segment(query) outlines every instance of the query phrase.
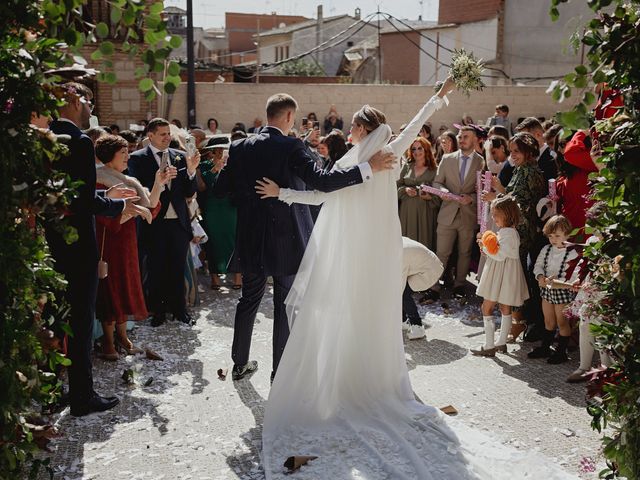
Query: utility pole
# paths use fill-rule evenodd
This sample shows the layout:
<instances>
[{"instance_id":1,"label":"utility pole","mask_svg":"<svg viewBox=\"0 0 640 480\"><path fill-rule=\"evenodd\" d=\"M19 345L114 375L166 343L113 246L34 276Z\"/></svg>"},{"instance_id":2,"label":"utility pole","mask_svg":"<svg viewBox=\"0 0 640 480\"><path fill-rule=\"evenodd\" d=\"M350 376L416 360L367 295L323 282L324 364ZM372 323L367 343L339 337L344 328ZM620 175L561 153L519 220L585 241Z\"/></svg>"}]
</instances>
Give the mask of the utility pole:
<instances>
[{"instance_id":1,"label":"utility pole","mask_svg":"<svg viewBox=\"0 0 640 480\"><path fill-rule=\"evenodd\" d=\"M256 72L255 83L259 85L260 76L259 78L260 72L260 61L261 63L260 56L260 18L258 18L257 21L256 47Z\"/></svg>"},{"instance_id":2,"label":"utility pole","mask_svg":"<svg viewBox=\"0 0 640 480\"><path fill-rule=\"evenodd\" d=\"M382 60L381 39L381 33L380 18L381 16L380 7L378 4L377 19L378 41L378 83L381 84L382 82Z\"/></svg>"},{"instance_id":3,"label":"utility pole","mask_svg":"<svg viewBox=\"0 0 640 480\"><path fill-rule=\"evenodd\" d=\"M196 124L195 83L194 47L193 30L193 13L192 0L187 0L187 82L187 92L188 126Z\"/></svg>"}]
</instances>

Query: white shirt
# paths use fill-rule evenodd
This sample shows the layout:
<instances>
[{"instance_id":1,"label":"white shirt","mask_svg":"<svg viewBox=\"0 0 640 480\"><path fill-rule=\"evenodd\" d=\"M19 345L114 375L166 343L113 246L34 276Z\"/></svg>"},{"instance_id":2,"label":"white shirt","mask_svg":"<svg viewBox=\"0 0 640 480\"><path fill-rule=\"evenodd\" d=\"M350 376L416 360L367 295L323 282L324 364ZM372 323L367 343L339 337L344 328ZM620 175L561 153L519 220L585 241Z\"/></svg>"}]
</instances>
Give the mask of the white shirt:
<instances>
[{"instance_id":1,"label":"white shirt","mask_svg":"<svg viewBox=\"0 0 640 480\"><path fill-rule=\"evenodd\" d=\"M475 152L472 152L468 157L468 158L464 174L464 175L465 180L467 176L471 167L473 156ZM461 169L463 164L463 158L462 158L464 155L462 151L459 151L458 160L458 171L459 173Z\"/></svg>"},{"instance_id":2,"label":"white shirt","mask_svg":"<svg viewBox=\"0 0 640 480\"><path fill-rule=\"evenodd\" d=\"M151 144L149 144L149 148L150 148L159 167L161 166L162 156L160 152L167 151L168 153L169 149L168 147L166 150L161 150L157 148ZM177 219L178 217L173 206L171 201L164 217L166 219ZM165 185L165 189L171 189L171 181ZM195 173L192 175L188 174L189 179L192 180L195 175Z\"/></svg>"},{"instance_id":3,"label":"white shirt","mask_svg":"<svg viewBox=\"0 0 640 480\"><path fill-rule=\"evenodd\" d=\"M569 267L569 262L578 257L577 252L573 249L568 252L567 259L564 265L561 264L567 252L567 248L558 248L549 244L543 248L538 256L534 269L534 277L536 278L540 275L545 275L544 268L544 260L548 250L550 249L547 265L546 274L547 277L554 277L558 280L571 283L578 279L579 269L575 268L570 278L567 278L567 271ZM558 277L559 270L562 266L562 275Z\"/></svg>"}]
</instances>

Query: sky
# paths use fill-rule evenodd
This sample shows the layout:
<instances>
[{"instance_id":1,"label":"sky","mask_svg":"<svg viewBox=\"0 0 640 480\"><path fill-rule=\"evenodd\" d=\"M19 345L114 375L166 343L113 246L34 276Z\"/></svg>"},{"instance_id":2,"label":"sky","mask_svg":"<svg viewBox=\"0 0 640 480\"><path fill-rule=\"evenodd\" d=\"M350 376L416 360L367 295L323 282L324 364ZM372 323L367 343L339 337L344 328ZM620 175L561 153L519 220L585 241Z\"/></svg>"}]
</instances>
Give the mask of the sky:
<instances>
[{"instance_id":1,"label":"sky","mask_svg":"<svg viewBox=\"0 0 640 480\"><path fill-rule=\"evenodd\" d=\"M323 4L324 17L345 14L353 15L356 8L360 7L363 17L377 10L379 5L380 11L388 13L398 18L416 20L422 14L422 20L437 20L438 0L379 0L378 2L370 0L217 0L192 0L194 25L205 28L218 27L224 27L224 11L247 13L253 13L268 14L274 12L287 15L299 15L315 19L318 4ZM186 8L186 0L164 0L164 5Z\"/></svg>"}]
</instances>

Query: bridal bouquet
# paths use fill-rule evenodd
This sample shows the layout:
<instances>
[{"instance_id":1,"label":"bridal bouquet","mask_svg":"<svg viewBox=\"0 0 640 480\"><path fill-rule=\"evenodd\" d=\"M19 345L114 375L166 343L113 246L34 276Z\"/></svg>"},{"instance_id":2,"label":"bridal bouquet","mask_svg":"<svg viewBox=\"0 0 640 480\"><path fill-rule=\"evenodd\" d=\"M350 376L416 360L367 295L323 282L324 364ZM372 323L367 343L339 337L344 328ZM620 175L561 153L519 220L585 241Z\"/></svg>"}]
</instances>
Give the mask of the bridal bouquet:
<instances>
[{"instance_id":1,"label":"bridal bouquet","mask_svg":"<svg viewBox=\"0 0 640 480\"><path fill-rule=\"evenodd\" d=\"M465 51L464 49L456 49L453 53L451 60L450 74L454 81L457 88L469 96L471 91L476 90L482 90L485 85L481 78L484 68L484 62L480 59L476 59L473 53Z\"/></svg>"}]
</instances>

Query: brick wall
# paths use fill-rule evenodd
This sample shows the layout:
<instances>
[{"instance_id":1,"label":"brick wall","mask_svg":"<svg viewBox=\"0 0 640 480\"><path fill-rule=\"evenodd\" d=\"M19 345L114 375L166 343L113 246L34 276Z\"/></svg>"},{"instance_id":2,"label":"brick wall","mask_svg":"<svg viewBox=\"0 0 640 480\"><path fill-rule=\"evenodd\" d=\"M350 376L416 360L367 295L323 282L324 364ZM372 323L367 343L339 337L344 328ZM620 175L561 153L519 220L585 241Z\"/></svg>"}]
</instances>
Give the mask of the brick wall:
<instances>
[{"instance_id":1,"label":"brick wall","mask_svg":"<svg viewBox=\"0 0 640 480\"><path fill-rule=\"evenodd\" d=\"M137 123L142 119L151 119L158 111L158 98L150 102L146 102L143 95L139 92L138 87L139 80L135 79L134 74L136 68L144 65L140 60L130 58L126 53L115 53L112 58L113 64L113 69L117 75L118 80L117 84L98 83L93 86L96 107L94 113L99 119L101 125L117 124L122 128L128 128L130 123ZM90 66L100 70L102 66L98 63L92 65L89 59L93 49L84 48L82 54L90 62Z\"/></svg>"},{"instance_id":2,"label":"brick wall","mask_svg":"<svg viewBox=\"0 0 640 480\"><path fill-rule=\"evenodd\" d=\"M230 51L237 52L251 50L255 49L254 40L253 36L257 31L257 20L260 19L260 28L263 32L277 27L282 23L288 25L308 20L308 18L300 16L272 15L246 14L241 13L225 12L225 28L228 35Z\"/></svg>"},{"instance_id":3,"label":"brick wall","mask_svg":"<svg viewBox=\"0 0 640 480\"><path fill-rule=\"evenodd\" d=\"M499 11L504 0L440 0L439 4L438 21L439 24L455 23L464 23L488 19L496 16L497 12Z\"/></svg>"},{"instance_id":4,"label":"brick wall","mask_svg":"<svg viewBox=\"0 0 640 480\"><path fill-rule=\"evenodd\" d=\"M421 39L418 33L410 31L403 34L398 32L381 34L382 66L382 78L384 82L407 84L420 84L420 50L408 40L411 39L415 44L420 45Z\"/></svg>"},{"instance_id":5,"label":"brick wall","mask_svg":"<svg viewBox=\"0 0 640 480\"><path fill-rule=\"evenodd\" d=\"M328 112L330 105L335 104L345 120L345 126L349 125L352 114L364 104L368 103L384 112L393 128L397 130L400 125L409 121L412 117L433 93L433 86L318 84L270 84L196 83L197 123L204 124L209 116L217 118L223 131L228 132L235 122L241 121L250 126L255 117L265 117L264 110L267 98L274 93L286 92L294 96L300 105L299 118L313 111L321 118ZM435 127L459 122L464 113L471 115L477 122L484 123L489 116L493 115L495 104L505 103L511 107L510 119L514 122L521 116L543 116L548 118L561 108L545 92L546 86L538 87L494 86L475 93L469 98L459 93L451 94L449 106L437 112L431 120ZM186 85L181 84L173 99L168 117L177 118L186 124ZM564 102L562 109L571 107L571 102Z\"/></svg>"}]
</instances>

